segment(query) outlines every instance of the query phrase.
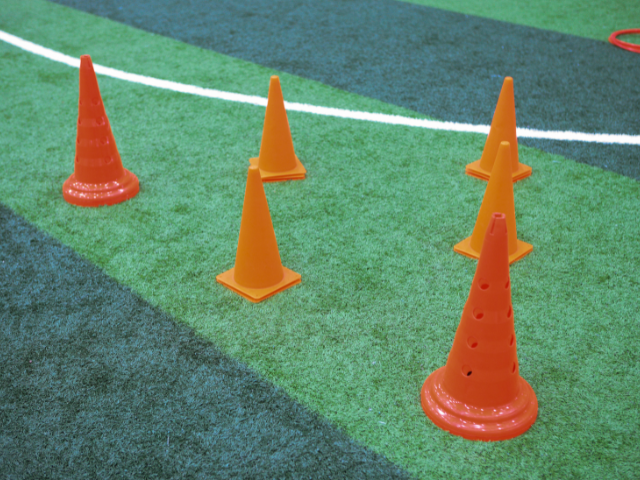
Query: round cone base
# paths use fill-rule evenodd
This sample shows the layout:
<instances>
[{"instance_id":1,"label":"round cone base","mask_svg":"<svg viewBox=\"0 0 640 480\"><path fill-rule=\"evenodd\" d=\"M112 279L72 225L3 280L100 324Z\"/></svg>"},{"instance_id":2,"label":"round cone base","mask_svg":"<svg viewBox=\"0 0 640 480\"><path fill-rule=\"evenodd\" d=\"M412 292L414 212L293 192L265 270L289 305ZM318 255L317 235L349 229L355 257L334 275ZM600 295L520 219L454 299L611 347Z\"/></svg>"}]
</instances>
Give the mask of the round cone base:
<instances>
[{"instance_id":1,"label":"round cone base","mask_svg":"<svg viewBox=\"0 0 640 480\"><path fill-rule=\"evenodd\" d=\"M476 259L479 259L481 253L471 248L471 235L454 246L454 251L465 256ZM509 254L509 265L521 259L528 254L532 252L534 246L520 240L517 240L517 249L513 254Z\"/></svg>"},{"instance_id":2,"label":"round cone base","mask_svg":"<svg viewBox=\"0 0 640 480\"><path fill-rule=\"evenodd\" d=\"M488 181L492 171L488 171L480 167L480 160L471 163L466 166L465 171L466 174L483 180ZM519 162L517 171L512 172L512 177L513 183L528 177L532 174L532 168Z\"/></svg>"},{"instance_id":3,"label":"round cone base","mask_svg":"<svg viewBox=\"0 0 640 480\"><path fill-rule=\"evenodd\" d=\"M302 165L297 156L295 158L296 164L296 168L282 172L271 172L266 170L260 169L260 172L263 183L275 182L291 180L301 180L305 179L306 171L305 167ZM251 166L259 166L259 157L249 159Z\"/></svg>"},{"instance_id":4,"label":"round cone base","mask_svg":"<svg viewBox=\"0 0 640 480\"><path fill-rule=\"evenodd\" d=\"M236 282L234 278L235 267L217 276L216 280L223 285L241 296L254 303L260 302L301 282L301 275L283 266L283 279L277 284L264 288L253 288L247 287Z\"/></svg>"},{"instance_id":5,"label":"round cone base","mask_svg":"<svg viewBox=\"0 0 640 480\"><path fill-rule=\"evenodd\" d=\"M538 410L538 404L536 396L532 388L523 378L519 377L520 390L517 396L509 403L496 407L478 407L466 404L455 399L448 394L443 387L445 367L441 367L430 375L425 382L421 391L421 403L424 411L431 421L440 428L458 436L471 440L493 441L506 440L520 435L529 429L536 419Z\"/></svg>"},{"instance_id":6,"label":"round cone base","mask_svg":"<svg viewBox=\"0 0 640 480\"><path fill-rule=\"evenodd\" d=\"M139 182L136 175L124 168L124 174L118 180L104 183L86 183L78 181L74 173L63 183L63 196L66 201L74 205L85 207L96 207L120 203L134 197L139 191Z\"/></svg>"}]
</instances>

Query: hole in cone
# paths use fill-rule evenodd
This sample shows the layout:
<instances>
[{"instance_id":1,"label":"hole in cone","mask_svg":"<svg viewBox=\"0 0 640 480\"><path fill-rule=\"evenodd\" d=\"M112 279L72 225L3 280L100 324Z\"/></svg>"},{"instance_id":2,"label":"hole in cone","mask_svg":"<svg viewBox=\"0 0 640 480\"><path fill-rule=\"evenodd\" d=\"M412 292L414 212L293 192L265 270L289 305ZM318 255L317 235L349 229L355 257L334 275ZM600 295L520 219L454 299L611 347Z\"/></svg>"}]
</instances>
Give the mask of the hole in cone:
<instances>
[{"instance_id":1,"label":"hole in cone","mask_svg":"<svg viewBox=\"0 0 640 480\"><path fill-rule=\"evenodd\" d=\"M488 282L484 280L480 280L479 285L481 290L486 290L489 288L489 284Z\"/></svg>"},{"instance_id":2,"label":"hole in cone","mask_svg":"<svg viewBox=\"0 0 640 480\"><path fill-rule=\"evenodd\" d=\"M512 307L510 306L507 313L507 318L511 318L512 314Z\"/></svg>"},{"instance_id":3,"label":"hole in cone","mask_svg":"<svg viewBox=\"0 0 640 480\"><path fill-rule=\"evenodd\" d=\"M465 364L465 365L462 366L462 371L463 375L468 377L469 376L472 374L472 371L470 366Z\"/></svg>"},{"instance_id":4,"label":"hole in cone","mask_svg":"<svg viewBox=\"0 0 640 480\"><path fill-rule=\"evenodd\" d=\"M473 310L473 315L475 319L480 320L483 318L484 314L485 313L481 310L477 308Z\"/></svg>"},{"instance_id":5,"label":"hole in cone","mask_svg":"<svg viewBox=\"0 0 640 480\"><path fill-rule=\"evenodd\" d=\"M517 368L517 366L515 362L514 363L512 369L512 373L515 373Z\"/></svg>"},{"instance_id":6,"label":"hole in cone","mask_svg":"<svg viewBox=\"0 0 640 480\"><path fill-rule=\"evenodd\" d=\"M467 342L470 348L475 348L479 345L478 344L477 340L473 337L469 337L467 340Z\"/></svg>"},{"instance_id":7,"label":"hole in cone","mask_svg":"<svg viewBox=\"0 0 640 480\"><path fill-rule=\"evenodd\" d=\"M507 280L506 284L505 285L505 289L508 289L510 286L510 280Z\"/></svg>"},{"instance_id":8,"label":"hole in cone","mask_svg":"<svg viewBox=\"0 0 640 480\"><path fill-rule=\"evenodd\" d=\"M509 345L512 346L514 345L515 339L515 335L512 334L511 336Z\"/></svg>"}]
</instances>

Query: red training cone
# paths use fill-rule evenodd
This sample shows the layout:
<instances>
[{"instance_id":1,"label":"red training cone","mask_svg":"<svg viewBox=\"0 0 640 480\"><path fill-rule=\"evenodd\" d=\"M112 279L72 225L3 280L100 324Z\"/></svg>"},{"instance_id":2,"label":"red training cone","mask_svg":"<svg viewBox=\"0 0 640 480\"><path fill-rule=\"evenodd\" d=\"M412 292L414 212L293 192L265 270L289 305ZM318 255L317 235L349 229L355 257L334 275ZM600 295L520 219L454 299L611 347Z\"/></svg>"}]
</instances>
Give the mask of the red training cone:
<instances>
[{"instance_id":1,"label":"red training cone","mask_svg":"<svg viewBox=\"0 0 640 480\"><path fill-rule=\"evenodd\" d=\"M537 418L538 405L536 396L532 388L519 374L509 274L507 226L505 215L501 213L494 213L486 231L484 243L468 299L463 312L446 365L432 373L425 382L421 391L421 403L426 415L439 427L453 434L472 440L496 441L513 438L527 431Z\"/></svg>"},{"instance_id":2,"label":"red training cone","mask_svg":"<svg viewBox=\"0 0 640 480\"><path fill-rule=\"evenodd\" d=\"M133 197L139 192L139 182L134 174L124 168L118 151L104 107L90 56L84 54L81 58L80 73L80 87L75 164L74 173L63 183L63 197L69 203L80 206L91 207L117 204Z\"/></svg>"}]
</instances>

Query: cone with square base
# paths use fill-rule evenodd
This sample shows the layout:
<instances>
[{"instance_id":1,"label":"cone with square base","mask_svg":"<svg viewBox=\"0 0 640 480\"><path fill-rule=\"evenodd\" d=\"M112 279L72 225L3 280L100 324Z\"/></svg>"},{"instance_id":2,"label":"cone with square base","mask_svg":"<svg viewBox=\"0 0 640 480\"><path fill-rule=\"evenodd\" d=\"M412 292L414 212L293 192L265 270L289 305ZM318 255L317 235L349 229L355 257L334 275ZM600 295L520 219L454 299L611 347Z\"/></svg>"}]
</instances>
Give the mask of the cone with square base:
<instances>
[{"instance_id":1,"label":"cone with square base","mask_svg":"<svg viewBox=\"0 0 640 480\"><path fill-rule=\"evenodd\" d=\"M510 161L511 150L508 142L502 142L498 152L492 175L487 186L477 219L472 235L454 246L454 251L463 255L473 258L479 258L485 236L484 234L494 212L504 213L506 217L508 236L508 242L509 264L522 258L533 250L533 246L517 238L513 185L511 178Z\"/></svg>"},{"instance_id":2,"label":"cone with square base","mask_svg":"<svg viewBox=\"0 0 640 480\"><path fill-rule=\"evenodd\" d=\"M531 175L532 171L531 167L519 163L518 146L516 132L516 117L514 97L513 79L507 76L504 81L483 152L480 159L467 165L465 171L469 175L485 180L489 180L494 164L500 143L507 140L511 146L511 174L513 183Z\"/></svg>"},{"instance_id":3,"label":"cone with square base","mask_svg":"<svg viewBox=\"0 0 640 480\"><path fill-rule=\"evenodd\" d=\"M235 267L215 277L218 282L252 302L257 303L301 282L301 275L282 266L275 234L270 215L268 205L259 171L256 166L250 166L248 173L236 259Z\"/></svg>"},{"instance_id":4,"label":"cone with square base","mask_svg":"<svg viewBox=\"0 0 640 480\"><path fill-rule=\"evenodd\" d=\"M273 182L291 180L300 180L305 178L306 170L295 154L282 92L278 75L271 77L259 158L250 158L250 163L259 167L263 182Z\"/></svg>"},{"instance_id":5,"label":"cone with square base","mask_svg":"<svg viewBox=\"0 0 640 480\"><path fill-rule=\"evenodd\" d=\"M80 206L91 207L117 204L133 197L139 192L139 183L137 177L123 166L104 107L90 56L84 54L81 58L80 75L79 112L78 118L75 163L74 173L63 183L63 197L69 203Z\"/></svg>"},{"instance_id":6,"label":"cone with square base","mask_svg":"<svg viewBox=\"0 0 640 480\"><path fill-rule=\"evenodd\" d=\"M519 372L509 274L507 221L503 213L494 213L488 226L479 262L446 365L432 373L425 382L421 391L421 404L427 416L439 427L453 434L472 440L497 441L516 437L529 429L537 417L538 405L536 396L530 385L520 376Z\"/></svg>"}]
</instances>

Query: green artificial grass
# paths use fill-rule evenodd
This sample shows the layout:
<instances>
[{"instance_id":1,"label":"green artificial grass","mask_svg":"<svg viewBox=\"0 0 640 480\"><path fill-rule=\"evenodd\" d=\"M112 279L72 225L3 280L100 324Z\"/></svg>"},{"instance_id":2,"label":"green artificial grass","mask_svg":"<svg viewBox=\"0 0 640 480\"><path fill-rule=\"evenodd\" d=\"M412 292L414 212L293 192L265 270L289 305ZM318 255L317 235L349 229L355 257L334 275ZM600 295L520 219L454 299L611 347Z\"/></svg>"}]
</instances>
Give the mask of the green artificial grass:
<instances>
[{"instance_id":1,"label":"green artificial grass","mask_svg":"<svg viewBox=\"0 0 640 480\"><path fill-rule=\"evenodd\" d=\"M138 175L142 189L136 198L111 208L81 209L63 201L60 187L73 168L78 71L0 43L3 73L0 91L2 166L0 201L81 254L116 279L249 366L355 438L421 478L445 477L458 478L633 478L639 463L638 366L637 266L640 262L640 226L636 220L640 185L632 179L523 147L520 160L534 168L532 177L515 185L519 238L534 245L534 253L511 267L514 311L521 374L536 390L540 407L538 420L526 435L500 443L470 442L441 431L424 416L418 392L427 375L445 363L477 263L453 253L452 246L471 233L486 183L464 176L464 165L480 156L485 137L336 119L293 112L289 114L296 152L309 172L307 180L265 185L284 266L302 274L302 284L255 306L216 283L215 276L233 266L248 162L259 150L264 108L167 92L99 76L103 98L125 166ZM0 28L67 54L92 53L95 63L170 80L266 96L270 70L44 2L4 2ZM286 100L412 116L411 112L289 75L280 75Z\"/></svg>"},{"instance_id":2,"label":"green artificial grass","mask_svg":"<svg viewBox=\"0 0 640 480\"><path fill-rule=\"evenodd\" d=\"M208 62L202 63L203 50L159 35L140 32L135 29L66 7L43 0L0 0L3 14L0 18L0 29L71 56L92 55L92 62L133 73L194 85L250 95L267 96L270 75L279 75L282 84L286 85L285 100L339 108L372 111L421 118L426 117L413 111L350 93L312 81L303 81L298 77L207 50ZM156 46L153 52L148 49L150 40ZM15 53L19 51L13 47L9 51ZM48 28L43 28L43 23L48 24Z\"/></svg>"},{"instance_id":3,"label":"green artificial grass","mask_svg":"<svg viewBox=\"0 0 640 480\"><path fill-rule=\"evenodd\" d=\"M604 2L596 0L565 0L561 1L543 0L533 2L522 0L403 0L408 2L523 25L605 41L615 31L634 28L639 28L640 10L640 2L633 0L613 0Z\"/></svg>"}]
</instances>

